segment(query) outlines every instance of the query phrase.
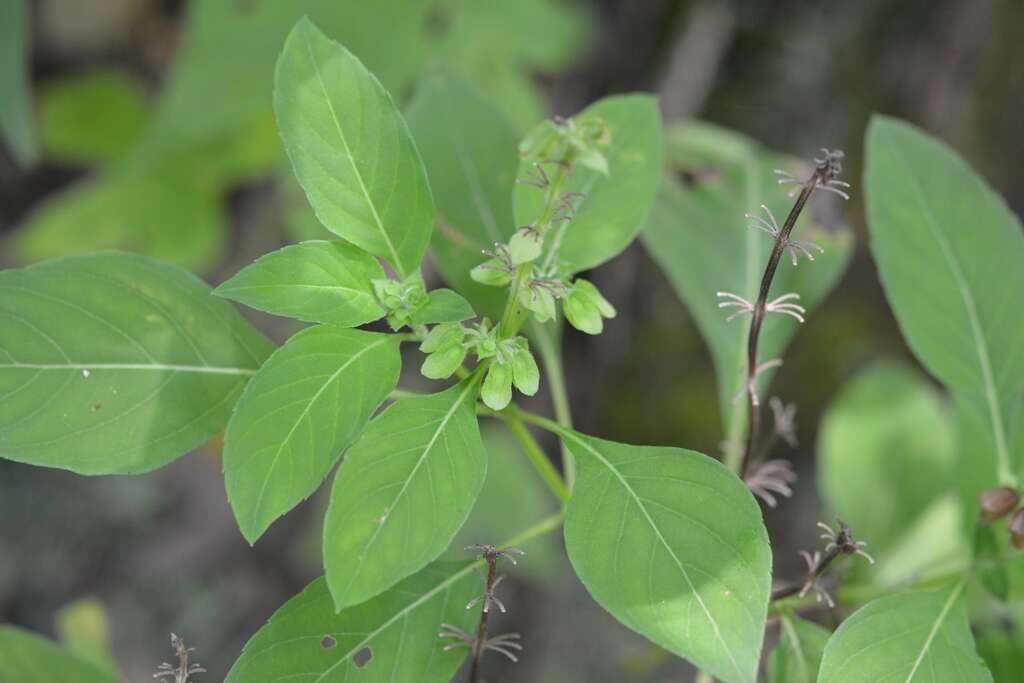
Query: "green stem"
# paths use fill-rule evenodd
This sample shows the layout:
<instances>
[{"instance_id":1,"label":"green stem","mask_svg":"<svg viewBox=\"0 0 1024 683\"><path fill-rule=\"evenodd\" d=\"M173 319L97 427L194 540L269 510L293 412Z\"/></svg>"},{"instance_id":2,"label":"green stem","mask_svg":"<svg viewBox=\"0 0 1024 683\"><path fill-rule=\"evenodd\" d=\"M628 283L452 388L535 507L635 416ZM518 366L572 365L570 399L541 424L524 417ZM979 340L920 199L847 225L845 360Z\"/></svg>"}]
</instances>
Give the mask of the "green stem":
<instances>
[{"instance_id":1,"label":"green stem","mask_svg":"<svg viewBox=\"0 0 1024 683\"><path fill-rule=\"evenodd\" d=\"M571 429L540 415L521 410L516 406L509 406L504 412L514 415L525 422L534 425L551 432L561 437L562 436L570 433Z\"/></svg>"},{"instance_id":2,"label":"green stem","mask_svg":"<svg viewBox=\"0 0 1024 683\"><path fill-rule=\"evenodd\" d=\"M563 504L567 503L569 499L569 491L559 472L541 448L522 420L516 415L504 416L504 422L506 426L519 442L524 452L539 475L559 501Z\"/></svg>"},{"instance_id":3,"label":"green stem","mask_svg":"<svg viewBox=\"0 0 1024 683\"><path fill-rule=\"evenodd\" d=\"M553 335L549 335L547 329L538 324L534 326L536 332L533 336L536 341L539 353L545 372L557 422L565 427L572 428L572 418L563 368L559 349L555 345ZM575 481L576 471L575 460L564 444L562 448L563 468L567 488L571 491Z\"/></svg>"},{"instance_id":4,"label":"green stem","mask_svg":"<svg viewBox=\"0 0 1024 683\"><path fill-rule=\"evenodd\" d=\"M388 393L388 399L395 400L419 397L425 395L418 392L401 388L397 388Z\"/></svg>"},{"instance_id":5,"label":"green stem","mask_svg":"<svg viewBox=\"0 0 1024 683\"><path fill-rule=\"evenodd\" d=\"M533 270L533 263L525 263L518 266L514 275L509 294L499 327L499 333L502 338L507 339L515 336L525 321L522 308L518 303L518 295L519 291L529 278ZM540 216L533 227L542 237L546 234L557 211L561 188L568 175L572 160L570 158L557 165L557 170L549 182L545 199L545 205ZM549 261L553 258L555 254L551 253L547 256Z\"/></svg>"},{"instance_id":6,"label":"green stem","mask_svg":"<svg viewBox=\"0 0 1024 683\"><path fill-rule=\"evenodd\" d=\"M510 538L502 542L501 547L513 547L521 545L539 536L543 535L560 527L564 519L564 512L558 512L543 519L519 533Z\"/></svg>"}]
</instances>

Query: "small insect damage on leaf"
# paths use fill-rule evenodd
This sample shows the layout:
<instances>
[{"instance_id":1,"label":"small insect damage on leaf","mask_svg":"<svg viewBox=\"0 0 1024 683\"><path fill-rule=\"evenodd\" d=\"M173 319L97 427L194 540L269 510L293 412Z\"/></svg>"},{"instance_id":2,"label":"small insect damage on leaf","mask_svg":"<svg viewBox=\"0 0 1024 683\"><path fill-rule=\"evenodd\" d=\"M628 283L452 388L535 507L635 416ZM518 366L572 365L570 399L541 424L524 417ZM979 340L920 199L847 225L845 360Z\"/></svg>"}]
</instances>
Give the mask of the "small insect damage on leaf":
<instances>
[{"instance_id":1,"label":"small insect damage on leaf","mask_svg":"<svg viewBox=\"0 0 1024 683\"><path fill-rule=\"evenodd\" d=\"M353 655L353 662L357 668L363 669L371 660L373 656L372 648L368 647L364 647Z\"/></svg>"}]
</instances>

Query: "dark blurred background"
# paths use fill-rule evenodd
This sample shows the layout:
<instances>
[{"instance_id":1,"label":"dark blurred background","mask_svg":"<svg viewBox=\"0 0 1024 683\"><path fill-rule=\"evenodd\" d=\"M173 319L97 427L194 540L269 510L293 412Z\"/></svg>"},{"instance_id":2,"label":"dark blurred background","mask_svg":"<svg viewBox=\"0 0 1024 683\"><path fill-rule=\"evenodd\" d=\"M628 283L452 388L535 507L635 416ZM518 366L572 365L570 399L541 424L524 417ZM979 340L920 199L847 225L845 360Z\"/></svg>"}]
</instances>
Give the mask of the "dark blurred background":
<instances>
[{"instance_id":1,"label":"dark blurred background","mask_svg":"<svg viewBox=\"0 0 1024 683\"><path fill-rule=\"evenodd\" d=\"M1024 177L1017 171L1024 148L1024 3L1013 0L859 0L855 2L687 2L666 0L466 2L413 2L421 45L396 36L405 23L371 17L339 40L369 45L381 54L361 55L403 103L423 68L435 60L454 64L505 105L520 128L541 114L570 114L602 95L633 90L657 91L667 120L697 117L740 131L776 150L807 157L823 146L844 148L854 199L841 207L858 240L855 255L842 282L795 338L774 390L798 404L800 448L791 454L801 478L795 497L765 514L776 555L777 577L796 577L801 567L795 554L822 511L814 486L814 447L818 418L845 381L877 357L911 359L885 301L867 247L859 182L864 128L874 110L908 119L954 146L1021 213L1024 208ZM255 49L230 28L253 18L269 0L38 0L29 3L30 72L40 156L28 168L0 151L0 265L11 267L61 253L119 246L138 249L182 263L215 285L261 253L318 231L301 212L269 122L271 71L233 72L226 53ZM81 477L0 460L0 619L53 636L60 613L76 601L87 630L108 626L113 657L129 681L149 680L156 664L169 658L168 632L184 634L209 672L198 681L220 681L244 643L270 614L320 572L319 529L325 490L280 521L251 549L239 535L225 498L216 442L159 471L140 477ZM592 275L621 313L597 339L566 333L566 364L575 421L586 432L624 442L678 445L717 454L721 431L713 368L704 343L665 278L638 244ZM519 666L490 660L489 681L683 681L690 676L686 664L665 658L589 601L561 554L541 550L509 587L511 614L500 627L523 632L528 651ZM209 186L197 206L180 191L118 190L146 200L138 212L101 183L126 182L124 168L148 168L137 148L160 149L146 129L151 120L181 132L174 151L149 152ZM178 60L191 44L191 70L209 73L208 100L176 107L166 92L190 92ZM224 99L235 98L246 125L215 126ZM279 342L296 329L281 320L252 318ZM117 222L141 221L150 232L137 240ZM230 170L208 169L225 144ZM272 65L278 47L268 37L267 55L250 61ZM243 128L245 141L225 141L223 130ZM371 15L377 2L348 3ZM92 94L75 98L75 84ZM387 1L381 15L402 5Z\"/></svg>"}]
</instances>

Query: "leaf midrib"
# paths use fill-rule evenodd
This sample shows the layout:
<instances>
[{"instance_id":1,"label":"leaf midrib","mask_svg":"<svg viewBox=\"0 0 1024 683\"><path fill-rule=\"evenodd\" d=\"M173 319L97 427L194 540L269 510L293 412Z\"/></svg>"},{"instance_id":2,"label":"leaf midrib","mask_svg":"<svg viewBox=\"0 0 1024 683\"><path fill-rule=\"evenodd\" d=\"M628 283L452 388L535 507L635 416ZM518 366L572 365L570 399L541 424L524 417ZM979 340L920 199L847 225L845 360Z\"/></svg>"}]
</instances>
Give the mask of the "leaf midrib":
<instances>
[{"instance_id":1,"label":"leaf midrib","mask_svg":"<svg viewBox=\"0 0 1024 683\"><path fill-rule=\"evenodd\" d=\"M1011 464L989 355L973 295L966 283L956 256L940 228L930 204L926 201L920 184L912 169L903 164L903 160L892 153L886 146L883 150L895 164L902 164L906 170L902 175L910 180L909 184L913 189L923 214L927 218L926 222L952 273L969 321L981 372L987 406L995 439L1000 471L998 476L1002 483L1015 485L1016 481Z\"/></svg>"},{"instance_id":2,"label":"leaf midrib","mask_svg":"<svg viewBox=\"0 0 1024 683\"><path fill-rule=\"evenodd\" d=\"M911 683L931 644L963 589L965 584L961 581L951 592L930 631L914 664L904 683Z\"/></svg>"},{"instance_id":3,"label":"leaf midrib","mask_svg":"<svg viewBox=\"0 0 1024 683\"><path fill-rule=\"evenodd\" d=\"M258 369L224 366L186 365L155 363L146 364L142 363L131 364L93 363L40 364L36 363L5 363L0 365L0 369L69 370L93 371L98 370L128 370L151 371L186 372L205 374L254 375Z\"/></svg>"},{"instance_id":4,"label":"leaf midrib","mask_svg":"<svg viewBox=\"0 0 1024 683\"><path fill-rule=\"evenodd\" d=\"M360 350L346 361L322 384L309 401L295 421L285 437L281 442L269 466L261 489L253 508L251 517L254 527L258 522L257 516L264 496L272 474L285 447L290 441L299 425L308 415L312 407L317 401L326 388L334 383L340 375L344 371L361 357L372 350L391 341L390 337L385 336Z\"/></svg>"},{"instance_id":5,"label":"leaf midrib","mask_svg":"<svg viewBox=\"0 0 1024 683\"><path fill-rule=\"evenodd\" d=\"M447 588L476 568L484 565L483 561L477 560L467 565L428 591L411 603L397 612L348 651L333 665L327 669L316 678L313 683L318 683L339 666L346 662L352 656L367 646L378 636L398 620L407 616L441 591Z\"/></svg>"},{"instance_id":6,"label":"leaf midrib","mask_svg":"<svg viewBox=\"0 0 1024 683\"><path fill-rule=\"evenodd\" d=\"M311 24L307 24L303 29L302 33L305 44L332 121L362 193L370 209L378 229L386 244L393 258L395 267L403 276L408 274L386 230L365 184L361 173L355 161L329 94L320 69L320 65L314 52L309 36ZM339 48L338 53L344 58L349 57ZM336 46L332 41L332 47Z\"/></svg>"},{"instance_id":7,"label":"leaf midrib","mask_svg":"<svg viewBox=\"0 0 1024 683\"><path fill-rule=\"evenodd\" d=\"M396 494L387 509L393 511L398 502L402 497L421 466L434 446L440 435L444 430L475 384L471 379L440 421L431 438L424 448L413 469L405 479L400 490ZM365 566L365 559L361 559L357 565L342 594L347 594ZM378 537L383 528L387 525L387 519L385 523L377 525L372 535L366 542L363 555L364 558Z\"/></svg>"},{"instance_id":8,"label":"leaf midrib","mask_svg":"<svg viewBox=\"0 0 1024 683\"><path fill-rule=\"evenodd\" d=\"M724 640L717 622L706 605L681 561L662 534L647 510L641 499L621 473L598 451L570 430L561 430L562 437L570 439L588 451L604 465L608 470L612 472L626 490L640 510L658 539L674 561L692 593L711 625L717 639L726 653L736 672L743 676L745 675L733 656L731 648Z\"/></svg>"}]
</instances>

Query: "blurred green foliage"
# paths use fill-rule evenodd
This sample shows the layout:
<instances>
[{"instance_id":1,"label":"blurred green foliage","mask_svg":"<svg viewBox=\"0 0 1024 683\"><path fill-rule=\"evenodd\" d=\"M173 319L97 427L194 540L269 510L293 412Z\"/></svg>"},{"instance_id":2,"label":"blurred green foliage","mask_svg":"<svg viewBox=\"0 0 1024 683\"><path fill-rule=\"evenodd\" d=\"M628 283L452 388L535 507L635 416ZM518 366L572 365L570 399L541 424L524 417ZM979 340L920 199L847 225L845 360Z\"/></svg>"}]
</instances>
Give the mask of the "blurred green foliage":
<instances>
[{"instance_id":1,"label":"blurred green foliage","mask_svg":"<svg viewBox=\"0 0 1024 683\"><path fill-rule=\"evenodd\" d=\"M12 245L15 258L24 262L109 248L124 248L152 255L202 273L221 262L227 239L226 193L238 185L267 177L281 166L282 152L270 111L273 65L288 29L305 14L333 38L349 47L401 102L427 64L441 62L465 74L492 97L521 129L542 116L543 103L531 75L563 68L579 53L587 33L586 22L574 5L548 0L465 2L461 0L383 0L367 3L304 0L297 2L190 2L182 46L165 85L153 105L147 105L139 87L122 71L87 72L46 86L41 97L41 135L46 158L58 163L95 165L94 172L62 193L45 201L24 221ZM300 195L288 191L287 222L303 235L318 234ZM9 31L17 28L14 20L2 22Z\"/></svg>"}]
</instances>

